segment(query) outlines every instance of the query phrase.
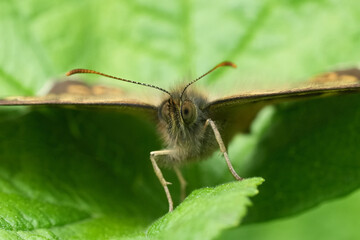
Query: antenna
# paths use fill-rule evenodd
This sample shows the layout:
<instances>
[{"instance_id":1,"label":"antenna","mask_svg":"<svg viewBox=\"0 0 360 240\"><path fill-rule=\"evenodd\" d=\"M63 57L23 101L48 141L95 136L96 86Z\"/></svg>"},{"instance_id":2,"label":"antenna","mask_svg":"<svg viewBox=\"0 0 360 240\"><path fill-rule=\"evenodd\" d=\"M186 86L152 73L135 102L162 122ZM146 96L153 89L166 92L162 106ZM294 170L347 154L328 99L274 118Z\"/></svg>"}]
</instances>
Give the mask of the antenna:
<instances>
[{"instance_id":1,"label":"antenna","mask_svg":"<svg viewBox=\"0 0 360 240\"><path fill-rule=\"evenodd\" d=\"M166 90L162 88L149 84L139 82L125 79L123 78L116 77L106 74L92 70L86 69L74 69L66 73L66 76L69 76L75 74L84 73L95 74L118 80L132 83L140 85L157 89L166 93L170 95L170 97L172 97L170 93Z\"/></svg>"},{"instance_id":2,"label":"antenna","mask_svg":"<svg viewBox=\"0 0 360 240\"><path fill-rule=\"evenodd\" d=\"M184 88L181 95L180 99L182 99L182 97L187 88L191 85L207 75L215 70L220 67L226 66L230 66L234 68L238 67L233 63L229 61L225 61L223 62L222 62L218 64L210 70L204 74L187 84Z\"/></svg>"}]
</instances>

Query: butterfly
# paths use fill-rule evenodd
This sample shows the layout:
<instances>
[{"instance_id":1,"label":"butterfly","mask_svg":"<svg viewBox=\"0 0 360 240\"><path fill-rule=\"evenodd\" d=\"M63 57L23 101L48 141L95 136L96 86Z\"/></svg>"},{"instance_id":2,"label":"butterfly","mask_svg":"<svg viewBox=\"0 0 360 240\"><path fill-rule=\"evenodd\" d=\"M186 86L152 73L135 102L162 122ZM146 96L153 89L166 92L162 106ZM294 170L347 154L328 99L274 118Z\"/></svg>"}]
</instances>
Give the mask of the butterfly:
<instances>
[{"instance_id":1,"label":"butterfly","mask_svg":"<svg viewBox=\"0 0 360 240\"><path fill-rule=\"evenodd\" d=\"M147 103L124 98L121 90L99 86L90 86L82 82L70 80L58 83L51 90L48 95L40 97L13 97L0 99L0 105L48 105L81 106L113 107L123 112L139 112L150 116L156 121L159 134L162 138L165 145L164 149L150 152L150 158L154 171L164 190L169 204L169 211L173 211L173 201L168 187L170 183L165 180L160 167L168 167L173 168L180 182L182 199L185 197L186 182L179 168L186 163L203 159L219 149L223 155L228 168L233 177L240 182L242 178L234 170L227 152L226 147L234 135L240 132L245 133L249 132L251 124L261 109L268 105L287 101L345 93L360 92L360 70L354 68L350 69L326 73L318 76L298 87L280 90L247 92L210 101L205 96L194 89L193 84L218 68L227 66L236 67L234 63L225 60L204 74L192 81L171 91L166 90L157 86L116 77L88 69L75 69L68 72L68 76L81 73L87 73L100 75L118 80L156 89L164 93L164 97L160 104Z\"/></svg>"}]
</instances>

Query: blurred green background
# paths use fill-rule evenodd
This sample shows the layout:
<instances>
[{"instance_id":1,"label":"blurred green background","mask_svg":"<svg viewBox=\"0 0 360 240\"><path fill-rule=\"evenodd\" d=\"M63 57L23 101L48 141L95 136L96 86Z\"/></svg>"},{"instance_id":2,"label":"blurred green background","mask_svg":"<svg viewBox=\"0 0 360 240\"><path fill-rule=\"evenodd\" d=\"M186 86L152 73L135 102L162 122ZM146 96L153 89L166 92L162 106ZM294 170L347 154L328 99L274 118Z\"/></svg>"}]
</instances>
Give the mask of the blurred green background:
<instances>
[{"instance_id":1,"label":"blurred green background","mask_svg":"<svg viewBox=\"0 0 360 240\"><path fill-rule=\"evenodd\" d=\"M36 95L45 91L53 82L64 78L64 73L73 68L90 68L117 76L153 84L168 89L177 84L200 75L222 60L230 60L238 64L238 70L229 69L218 71L197 83L209 93L210 98L258 88L274 88L305 80L313 75L335 69L358 66L360 62L360 3L355 0L336 1L332 0L308 1L251 1L239 0L211 1L147 1L143 0L127 1L92 1L88 0L70 1L56 1L34 0L29 1L1 0L0 5L0 97L19 95ZM151 124L125 117L103 116L110 124L120 123L129 125L128 132L144 138L134 159L141 161L133 164L130 159L119 165L111 161L127 159L136 140L129 141L128 151L120 148L128 139L118 136L111 139L120 143L107 146L107 138L102 139L101 134L95 133L102 118L95 119L93 125L86 126L82 129L78 127L89 115L80 116L76 113L35 113L18 121L12 121L20 115L7 109L2 111L0 120L2 140L0 161L5 167L0 170L2 190L7 193L23 189L31 199L44 196L54 202L60 196L60 201L81 205L83 210L71 217L48 222L57 226L72 220L86 218L88 209L95 209L101 212L117 211L108 206L101 206L101 202L114 205L119 199L110 196L122 196L127 187L124 183L116 193L95 184L94 195L89 194L86 184L88 176L80 176L79 182L73 180L82 161L93 156L84 150L86 157L76 152L79 148L67 145L56 153L60 156L65 151L74 151L77 162L70 167L65 164L42 161L37 159L55 154L34 143L21 149L23 142L14 137L31 136L37 132L18 129L42 128L37 115L46 116L41 119L44 127L47 121L59 124L60 139L77 144L85 136L91 142L82 147L86 149L96 149L98 155L105 156L103 162L88 166L87 171L95 174L90 183L96 183L100 174L109 187L113 181L125 181L135 175L129 195L144 198L152 197L152 210L141 209L130 229L143 229L163 213L165 203L162 195L154 197L152 192L161 192L148 161L148 152L160 146ZM270 216L289 218L245 225L222 233L218 239L360 239L360 232L356 223L358 219L360 196L358 191L339 200L325 201L334 197L348 194L355 189L359 175L358 152L349 168L353 171L348 181L355 184L346 191L323 198L314 194L314 202L285 214L271 215L272 210L268 209ZM230 147L230 155L237 156L237 162L246 168L249 160L260 157L255 153L259 140L273 119L274 109L267 109L256 123L254 136L239 136ZM190 180L190 189L217 184L231 180L231 176L224 175L225 169L212 166L220 161L217 154L213 158L186 172ZM153 90L92 76L81 77L90 83L97 82L126 89L138 96L153 95ZM348 130L354 134L352 143L348 144L345 132L338 130L331 132L329 141L339 139L343 145L359 146L356 124L359 118L357 114ZM104 225L109 227L107 238L119 236L121 221L105 219L103 224L98 221L94 231L101 231ZM50 233L37 232L33 237L67 237L75 232L89 232L88 227L67 230L56 229ZM67 181L61 188L48 194L44 193L55 186L68 170ZM323 177L329 181L323 187L336 185L338 175ZM125 206L139 207L143 203L121 198ZM202 177L195 184L196 174L211 169L213 175ZM347 112L356 112L356 97L349 97L347 102L354 102ZM108 175L107 169L97 172L104 165L115 170L114 177ZM3 236L15 238L2 222ZM48 186L44 186L43 180L52 178L58 179ZM328 117L335 113L340 118L341 112L328 110ZM299 215L292 215L320 204L321 205ZM69 136L61 131L61 126L71 130ZM111 135L112 128L102 127L101 130ZM46 132L37 138L47 143ZM118 210L131 213L136 212L119 206ZM138 194L138 189L149 188L149 192ZM21 152L21 161L12 154ZM309 139L308 143L314 144L314 148L321 146ZM57 137L48 141L56 146ZM113 133L123 133L121 128L116 128ZM3 199L7 206L11 206L11 201ZM290 106L283 115L295 109ZM133 165L134 169L128 171L123 169ZM340 166L338 170L340 175L345 166ZM91 199L100 192L105 195ZM20 176L16 174L24 170L26 174ZM36 166L44 167L44 171L37 170ZM79 196L71 195L79 189ZM34 177L33 172L45 177ZM34 150L30 160L27 156ZM334 107L338 100L331 101ZM338 122L346 127L347 122ZM322 126L320 119L316 126ZM261 209L265 216L267 210ZM140 133L146 131L146 137ZM307 131L297 128L299 132ZM349 113L346 117L353 118Z\"/></svg>"}]
</instances>

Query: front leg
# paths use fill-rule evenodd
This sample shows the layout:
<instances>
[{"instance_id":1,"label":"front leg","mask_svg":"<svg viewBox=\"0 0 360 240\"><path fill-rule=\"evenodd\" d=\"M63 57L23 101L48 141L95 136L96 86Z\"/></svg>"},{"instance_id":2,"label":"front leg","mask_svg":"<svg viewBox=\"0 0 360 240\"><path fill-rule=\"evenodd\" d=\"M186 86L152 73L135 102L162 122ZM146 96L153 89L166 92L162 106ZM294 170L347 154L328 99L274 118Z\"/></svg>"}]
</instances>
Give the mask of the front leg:
<instances>
[{"instance_id":1,"label":"front leg","mask_svg":"<svg viewBox=\"0 0 360 240\"><path fill-rule=\"evenodd\" d=\"M166 155L170 155L175 151L173 150L162 150L158 151L152 151L150 154L150 159L152 163L153 168L155 173L163 187L166 194L167 199L169 204L169 211L170 213L173 209L173 203L171 195L167 185L172 184L168 182L167 182L163 176L163 175L160 169L157 164L156 159L157 156Z\"/></svg>"},{"instance_id":2,"label":"front leg","mask_svg":"<svg viewBox=\"0 0 360 240\"><path fill-rule=\"evenodd\" d=\"M237 174L232 165L229 159L228 154L226 148L219 131L215 124L215 122L210 119L206 119L208 120L205 123L204 128L205 130L210 123L210 127L211 126L214 133L216 139L220 147L220 149L223 154L227 164L229 170L235 179L239 181L243 179Z\"/></svg>"}]
</instances>

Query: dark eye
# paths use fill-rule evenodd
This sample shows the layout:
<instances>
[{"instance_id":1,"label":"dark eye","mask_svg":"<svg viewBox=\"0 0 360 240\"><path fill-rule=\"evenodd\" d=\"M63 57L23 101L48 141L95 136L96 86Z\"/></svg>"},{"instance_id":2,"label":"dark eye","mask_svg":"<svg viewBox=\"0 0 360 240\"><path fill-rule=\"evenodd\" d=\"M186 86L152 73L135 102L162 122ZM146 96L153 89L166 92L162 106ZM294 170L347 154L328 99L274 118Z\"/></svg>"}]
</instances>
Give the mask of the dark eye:
<instances>
[{"instance_id":1,"label":"dark eye","mask_svg":"<svg viewBox=\"0 0 360 240\"><path fill-rule=\"evenodd\" d=\"M181 114L182 112L182 117L185 123L189 124L194 123L197 117L197 111L196 106L193 104L194 103L188 100L185 100L182 105Z\"/></svg>"}]
</instances>

